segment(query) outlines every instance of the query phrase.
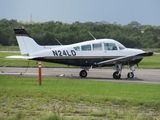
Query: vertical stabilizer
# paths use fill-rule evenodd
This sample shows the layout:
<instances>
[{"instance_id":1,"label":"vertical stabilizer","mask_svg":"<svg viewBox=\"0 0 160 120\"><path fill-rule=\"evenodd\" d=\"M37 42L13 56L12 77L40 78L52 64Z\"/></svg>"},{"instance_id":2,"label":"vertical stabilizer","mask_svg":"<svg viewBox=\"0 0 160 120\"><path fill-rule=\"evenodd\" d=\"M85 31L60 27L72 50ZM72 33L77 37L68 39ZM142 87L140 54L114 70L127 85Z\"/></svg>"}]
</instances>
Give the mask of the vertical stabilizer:
<instances>
[{"instance_id":1,"label":"vertical stabilizer","mask_svg":"<svg viewBox=\"0 0 160 120\"><path fill-rule=\"evenodd\" d=\"M34 41L33 38L30 37L28 33L27 33L25 29L14 29L14 30L18 44L21 52L21 54L26 54L30 55L32 53L42 50L43 48Z\"/></svg>"}]
</instances>

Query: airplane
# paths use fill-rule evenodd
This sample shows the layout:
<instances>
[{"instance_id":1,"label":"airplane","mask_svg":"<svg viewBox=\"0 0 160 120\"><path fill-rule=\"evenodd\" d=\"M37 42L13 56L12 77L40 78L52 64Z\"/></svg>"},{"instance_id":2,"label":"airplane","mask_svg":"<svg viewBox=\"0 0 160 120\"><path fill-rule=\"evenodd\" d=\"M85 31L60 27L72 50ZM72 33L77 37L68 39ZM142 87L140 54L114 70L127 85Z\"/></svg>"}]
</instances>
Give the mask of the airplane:
<instances>
[{"instance_id":1,"label":"airplane","mask_svg":"<svg viewBox=\"0 0 160 120\"><path fill-rule=\"evenodd\" d=\"M134 65L138 64L144 57L152 56L156 54L153 52L146 52L140 49L137 49L127 48L119 42L113 39L96 39L93 35L91 36L95 39L82 42L72 44L68 45L62 45L42 46L36 43L34 39L30 36L24 28L19 28L21 29L14 29L14 30L21 54L27 56L9 56L6 58L18 58L38 61L38 60L47 62L56 63L66 64L67 65L80 66L82 70L80 71L79 75L82 79L83 78L87 77L87 71L88 71L93 68L97 67L114 66L115 73L114 71L113 76L114 79L119 79L121 78L122 68L125 64L129 66L131 71L127 75L128 78L134 78L134 72L135 70Z\"/></svg>"}]
</instances>

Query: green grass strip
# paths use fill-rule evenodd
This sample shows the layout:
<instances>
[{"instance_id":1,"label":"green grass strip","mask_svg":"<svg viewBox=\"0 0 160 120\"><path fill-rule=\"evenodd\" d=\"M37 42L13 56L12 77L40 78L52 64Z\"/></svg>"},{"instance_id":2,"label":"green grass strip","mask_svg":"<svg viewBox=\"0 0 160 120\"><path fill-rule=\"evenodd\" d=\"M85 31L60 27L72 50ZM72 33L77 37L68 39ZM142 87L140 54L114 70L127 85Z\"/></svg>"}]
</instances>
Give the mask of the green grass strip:
<instances>
[{"instance_id":1,"label":"green grass strip","mask_svg":"<svg viewBox=\"0 0 160 120\"><path fill-rule=\"evenodd\" d=\"M22 96L25 95L25 91L34 97L35 94L40 97L46 97L51 96L54 98L62 99L63 97L67 97L68 95L68 99L75 101L76 100L87 100L95 102L110 100L124 101L133 103L133 104L137 104L156 105L160 105L160 85L142 84L137 84L121 83L107 82L82 80L78 80L63 78L43 78L43 85L41 86L38 85L38 78L27 78L23 77L5 76L0 76L0 87L1 89L12 90L18 92L20 92Z\"/></svg>"},{"instance_id":2,"label":"green grass strip","mask_svg":"<svg viewBox=\"0 0 160 120\"><path fill-rule=\"evenodd\" d=\"M92 81L79 79L57 78L43 78L41 87L38 84L38 79L34 77L21 77L0 75L0 100L1 106L0 111L5 115L7 114L11 116L18 115L23 115L25 112L25 119L28 116L34 118L34 116L38 117L39 113L42 118L43 115L47 115L47 111L52 111L52 113L61 113L65 116L77 114L91 116L102 116L108 118L119 118L123 119L124 118L129 119L133 117L137 118L139 113L146 117L139 117L144 118L149 117L148 112L150 112L152 117L150 118L155 118L160 117L160 85L146 84L140 84L120 83L97 81ZM74 107L78 105L78 104L82 104L87 107L83 108L80 107ZM120 112L116 112L117 110L122 111ZM123 115L121 112L124 111Z\"/></svg>"}]
</instances>

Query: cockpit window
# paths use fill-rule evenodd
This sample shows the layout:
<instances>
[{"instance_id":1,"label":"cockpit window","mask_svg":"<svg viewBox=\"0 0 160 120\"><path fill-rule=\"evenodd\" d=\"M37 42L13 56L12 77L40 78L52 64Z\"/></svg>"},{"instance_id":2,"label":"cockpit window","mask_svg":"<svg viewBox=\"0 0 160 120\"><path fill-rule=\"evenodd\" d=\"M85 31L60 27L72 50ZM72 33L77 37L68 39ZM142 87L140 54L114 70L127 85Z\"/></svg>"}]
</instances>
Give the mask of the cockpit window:
<instances>
[{"instance_id":1,"label":"cockpit window","mask_svg":"<svg viewBox=\"0 0 160 120\"><path fill-rule=\"evenodd\" d=\"M93 49L94 51L98 51L102 50L102 44L100 43L97 43L93 44Z\"/></svg>"},{"instance_id":2,"label":"cockpit window","mask_svg":"<svg viewBox=\"0 0 160 120\"><path fill-rule=\"evenodd\" d=\"M107 50L118 50L116 44L114 43L104 43L104 49Z\"/></svg>"},{"instance_id":3,"label":"cockpit window","mask_svg":"<svg viewBox=\"0 0 160 120\"><path fill-rule=\"evenodd\" d=\"M81 47L82 51L91 51L91 45L90 44L88 45L82 45Z\"/></svg>"},{"instance_id":4,"label":"cockpit window","mask_svg":"<svg viewBox=\"0 0 160 120\"><path fill-rule=\"evenodd\" d=\"M120 50L126 49L125 48L122 44L118 43L118 46Z\"/></svg>"},{"instance_id":5,"label":"cockpit window","mask_svg":"<svg viewBox=\"0 0 160 120\"><path fill-rule=\"evenodd\" d=\"M80 47L78 46L74 47L73 47L76 51L80 51Z\"/></svg>"}]
</instances>

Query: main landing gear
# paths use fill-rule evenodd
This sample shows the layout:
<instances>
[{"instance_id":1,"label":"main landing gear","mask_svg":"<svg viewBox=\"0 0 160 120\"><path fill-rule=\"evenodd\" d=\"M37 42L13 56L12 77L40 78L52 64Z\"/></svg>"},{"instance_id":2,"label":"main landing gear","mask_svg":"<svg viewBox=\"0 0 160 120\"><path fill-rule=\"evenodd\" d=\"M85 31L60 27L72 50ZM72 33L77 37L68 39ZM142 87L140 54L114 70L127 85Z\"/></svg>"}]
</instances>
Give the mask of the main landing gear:
<instances>
[{"instance_id":1,"label":"main landing gear","mask_svg":"<svg viewBox=\"0 0 160 120\"><path fill-rule=\"evenodd\" d=\"M91 68L92 70L92 66L90 67L81 67L83 70L80 71L79 75L82 79L83 78L87 77L87 70L88 72Z\"/></svg>"},{"instance_id":2,"label":"main landing gear","mask_svg":"<svg viewBox=\"0 0 160 120\"><path fill-rule=\"evenodd\" d=\"M81 70L79 74L80 77L83 78L87 77L87 71L85 70Z\"/></svg>"},{"instance_id":3,"label":"main landing gear","mask_svg":"<svg viewBox=\"0 0 160 120\"><path fill-rule=\"evenodd\" d=\"M121 78L122 68L122 64L117 64L114 66L115 72L113 74L113 78L116 79L120 79ZM92 70L92 66L90 67L82 67L83 70L80 71L79 76L82 78L86 78L87 76L87 70L88 72L91 68ZM130 70L133 72L129 72L127 75L127 77L131 79L134 78L134 73L135 69L133 65L130 65Z\"/></svg>"},{"instance_id":4,"label":"main landing gear","mask_svg":"<svg viewBox=\"0 0 160 120\"><path fill-rule=\"evenodd\" d=\"M122 68L122 64L116 64L114 67L115 71L116 70L113 74L113 78L116 79L120 79L121 77ZM127 75L127 77L131 79L134 78L134 73L132 73L136 70L135 69L133 65L130 65L130 70L133 72L129 72Z\"/></svg>"},{"instance_id":5,"label":"main landing gear","mask_svg":"<svg viewBox=\"0 0 160 120\"><path fill-rule=\"evenodd\" d=\"M122 64L116 64L114 67L115 71L116 70L113 74L113 78L116 79L120 79L121 77L122 68Z\"/></svg>"},{"instance_id":6,"label":"main landing gear","mask_svg":"<svg viewBox=\"0 0 160 120\"><path fill-rule=\"evenodd\" d=\"M121 74L117 71L113 73L113 78L116 79L120 79L121 78Z\"/></svg>"}]
</instances>

